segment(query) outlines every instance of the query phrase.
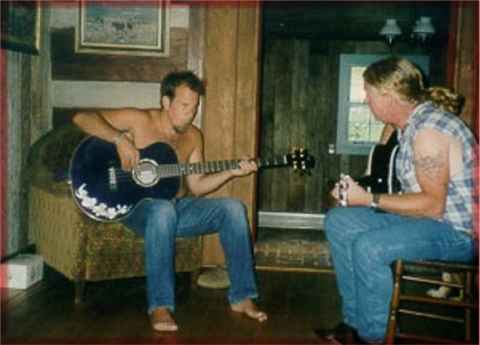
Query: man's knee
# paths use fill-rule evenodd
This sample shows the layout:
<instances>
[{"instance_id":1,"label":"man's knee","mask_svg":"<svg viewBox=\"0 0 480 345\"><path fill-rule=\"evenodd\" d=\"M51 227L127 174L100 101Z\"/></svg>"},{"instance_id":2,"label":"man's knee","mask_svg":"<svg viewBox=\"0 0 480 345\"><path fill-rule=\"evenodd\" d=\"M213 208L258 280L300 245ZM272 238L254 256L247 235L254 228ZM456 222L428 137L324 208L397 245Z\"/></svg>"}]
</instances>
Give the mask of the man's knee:
<instances>
[{"instance_id":1,"label":"man's knee","mask_svg":"<svg viewBox=\"0 0 480 345\"><path fill-rule=\"evenodd\" d=\"M246 219L246 208L244 204L244 203L239 200L235 199L226 198L221 200L221 206L225 215L226 216L239 221Z\"/></svg>"},{"instance_id":2,"label":"man's knee","mask_svg":"<svg viewBox=\"0 0 480 345\"><path fill-rule=\"evenodd\" d=\"M344 228L345 220L350 217L351 209L342 207L336 207L329 210L325 217L324 224L325 232L330 233L335 232L339 228Z\"/></svg>"},{"instance_id":3,"label":"man's knee","mask_svg":"<svg viewBox=\"0 0 480 345\"><path fill-rule=\"evenodd\" d=\"M326 213L325 220L325 227L331 227L331 225L335 223L339 213L341 212L342 208L338 207L336 207L331 209Z\"/></svg>"},{"instance_id":4,"label":"man's knee","mask_svg":"<svg viewBox=\"0 0 480 345\"><path fill-rule=\"evenodd\" d=\"M226 198L221 200L221 209L223 213L223 223L226 227L231 235L238 236L242 238L249 235L249 227L247 214L246 210L246 206L239 200L235 199Z\"/></svg>"},{"instance_id":5,"label":"man's knee","mask_svg":"<svg viewBox=\"0 0 480 345\"><path fill-rule=\"evenodd\" d=\"M154 224L158 228L168 228L176 223L177 218L175 208L173 204L167 200L157 199L150 199L145 201L146 203L145 208L146 212L145 216L147 220L147 224Z\"/></svg>"},{"instance_id":6,"label":"man's knee","mask_svg":"<svg viewBox=\"0 0 480 345\"><path fill-rule=\"evenodd\" d=\"M382 264L385 260L384 256L385 252L385 245L380 242L375 237L369 236L372 234L366 233L361 235L354 241L352 249L352 255L356 263L357 263L362 267L366 267L374 263L378 264Z\"/></svg>"}]
</instances>

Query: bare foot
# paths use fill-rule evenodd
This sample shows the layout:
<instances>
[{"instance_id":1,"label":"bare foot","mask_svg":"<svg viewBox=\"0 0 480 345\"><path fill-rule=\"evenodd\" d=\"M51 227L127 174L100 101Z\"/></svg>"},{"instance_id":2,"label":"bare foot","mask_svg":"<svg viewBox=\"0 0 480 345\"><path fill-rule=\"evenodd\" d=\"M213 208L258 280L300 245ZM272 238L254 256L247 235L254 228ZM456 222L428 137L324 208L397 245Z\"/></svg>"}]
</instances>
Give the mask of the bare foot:
<instances>
[{"instance_id":1,"label":"bare foot","mask_svg":"<svg viewBox=\"0 0 480 345\"><path fill-rule=\"evenodd\" d=\"M150 320L152 328L157 331L177 331L178 327L171 315L168 309L160 307L154 310L150 315Z\"/></svg>"},{"instance_id":2,"label":"bare foot","mask_svg":"<svg viewBox=\"0 0 480 345\"><path fill-rule=\"evenodd\" d=\"M253 303L251 299L245 299L245 300L239 303L235 304L231 304L231 309L235 312L243 313L247 316L260 322L261 322L267 321L268 317L266 313L257 309L257 306Z\"/></svg>"}]
</instances>

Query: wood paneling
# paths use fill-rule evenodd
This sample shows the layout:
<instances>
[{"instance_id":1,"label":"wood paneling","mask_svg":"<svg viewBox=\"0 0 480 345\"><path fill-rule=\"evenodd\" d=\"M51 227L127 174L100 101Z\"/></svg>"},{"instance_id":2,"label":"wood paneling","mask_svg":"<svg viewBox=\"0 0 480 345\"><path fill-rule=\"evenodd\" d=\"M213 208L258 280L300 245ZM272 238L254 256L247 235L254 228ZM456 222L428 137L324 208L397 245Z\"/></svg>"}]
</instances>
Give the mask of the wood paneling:
<instances>
[{"instance_id":1,"label":"wood paneling","mask_svg":"<svg viewBox=\"0 0 480 345\"><path fill-rule=\"evenodd\" d=\"M5 164L7 169L4 182L6 187L7 197L5 208L7 225L5 241L1 256L14 254L28 245L28 216L27 184L25 167L28 157L28 149L30 144L32 116L38 109L33 109L35 99L32 95L32 84L35 77L32 72L32 60L39 57L19 52L9 51L5 53L7 60L5 74L7 93L8 97L4 115L8 126L7 137L2 137L6 150Z\"/></svg>"},{"instance_id":2,"label":"wood paneling","mask_svg":"<svg viewBox=\"0 0 480 345\"><path fill-rule=\"evenodd\" d=\"M8 169L7 171L8 157L8 143L7 139L9 131L8 124L7 101L5 93L8 92L7 85L7 81L5 77L5 71L7 70L6 51L0 48L0 66L2 73L2 77L0 81L0 86L2 90L4 90L0 99L0 107L1 105L0 114L0 234L8 234L7 209L8 206L7 201L7 177ZM6 247L5 240L3 240L0 249L0 257L6 256Z\"/></svg>"},{"instance_id":3,"label":"wood paneling","mask_svg":"<svg viewBox=\"0 0 480 345\"><path fill-rule=\"evenodd\" d=\"M182 70L187 68L188 48L188 30L180 28L170 28L170 56L164 58L140 56L109 55L91 54L76 54L74 46L75 42L74 35L75 33L73 28L59 29L52 32L52 79L57 80L82 80L115 81L160 82L166 74L174 70Z\"/></svg>"},{"instance_id":4,"label":"wood paneling","mask_svg":"<svg viewBox=\"0 0 480 345\"><path fill-rule=\"evenodd\" d=\"M434 41L439 44L446 40L448 29L449 1L305 1L271 2L264 2L264 35L269 37L307 39L319 39L336 41L340 40L355 41L379 41L383 39L377 34L383 26L386 18L395 18L407 37L417 19L421 16L428 16L432 18L436 31Z\"/></svg>"},{"instance_id":5,"label":"wood paneling","mask_svg":"<svg viewBox=\"0 0 480 345\"><path fill-rule=\"evenodd\" d=\"M457 4L456 17L453 21L452 29L455 37L454 46L450 47L454 56L452 63L450 81L451 85L457 92L465 97L465 102L461 117L478 136L478 128L474 128L476 121L478 122L478 62L475 58L475 54L478 50L478 36L478 5L473 2L462 2ZM475 64L477 67L477 73L475 73ZM477 106L474 105L477 101Z\"/></svg>"},{"instance_id":6,"label":"wood paneling","mask_svg":"<svg viewBox=\"0 0 480 345\"><path fill-rule=\"evenodd\" d=\"M205 74L207 85L207 91L202 125L205 137L205 155L207 160L215 160L256 156L258 123L258 93L257 86L258 82L259 32L259 8L255 6L217 6L213 5L207 5L206 17ZM255 176L245 177L235 179L210 196L215 197L226 196L239 199L247 205L248 209L249 220L254 224ZM224 262L223 253L219 244L218 235L205 237L204 246L204 265L220 264Z\"/></svg>"}]
</instances>

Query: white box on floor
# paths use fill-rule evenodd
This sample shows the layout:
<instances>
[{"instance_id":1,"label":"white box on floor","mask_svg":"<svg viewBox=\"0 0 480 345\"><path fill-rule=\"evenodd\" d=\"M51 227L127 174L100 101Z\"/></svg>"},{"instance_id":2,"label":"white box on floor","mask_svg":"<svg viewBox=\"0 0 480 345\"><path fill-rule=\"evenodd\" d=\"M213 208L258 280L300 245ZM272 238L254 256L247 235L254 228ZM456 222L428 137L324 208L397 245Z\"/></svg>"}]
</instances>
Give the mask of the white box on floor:
<instances>
[{"instance_id":1,"label":"white box on floor","mask_svg":"<svg viewBox=\"0 0 480 345\"><path fill-rule=\"evenodd\" d=\"M35 283L41 280L43 276L43 259L40 255L32 254L23 254L14 257L2 264L2 270L6 279L2 280L2 287L21 289L26 289Z\"/></svg>"}]
</instances>

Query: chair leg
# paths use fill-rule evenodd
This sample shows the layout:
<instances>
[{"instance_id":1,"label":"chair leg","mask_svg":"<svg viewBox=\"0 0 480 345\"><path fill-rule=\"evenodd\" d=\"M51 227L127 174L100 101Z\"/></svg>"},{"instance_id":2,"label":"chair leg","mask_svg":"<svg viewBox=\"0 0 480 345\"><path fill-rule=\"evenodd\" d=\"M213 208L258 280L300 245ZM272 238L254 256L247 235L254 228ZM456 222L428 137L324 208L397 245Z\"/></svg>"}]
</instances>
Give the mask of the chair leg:
<instances>
[{"instance_id":1,"label":"chair leg","mask_svg":"<svg viewBox=\"0 0 480 345\"><path fill-rule=\"evenodd\" d=\"M465 277L464 301L464 302L469 303L473 303L473 292L474 294L473 285L472 272L466 272ZM472 341L471 340L472 330L471 331L472 323L472 312L470 308L465 308L465 340L468 342Z\"/></svg>"},{"instance_id":2,"label":"chair leg","mask_svg":"<svg viewBox=\"0 0 480 345\"><path fill-rule=\"evenodd\" d=\"M86 283L84 280L74 281L75 287L75 292L74 303L78 305L78 304L82 304L84 302L85 288Z\"/></svg>"},{"instance_id":3,"label":"chair leg","mask_svg":"<svg viewBox=\"0 0 480 345\"><path fill-rule=\"evenodd\" d=\"M401 260L397 260L395 267L394 289L393 291L390 309L389 321L388 322L386 340L386 344L394 344L397 324L397 309L399 304L400 288L400 282L401 276L403 272L403 264Z\"/></svg>"}]
</instances>

